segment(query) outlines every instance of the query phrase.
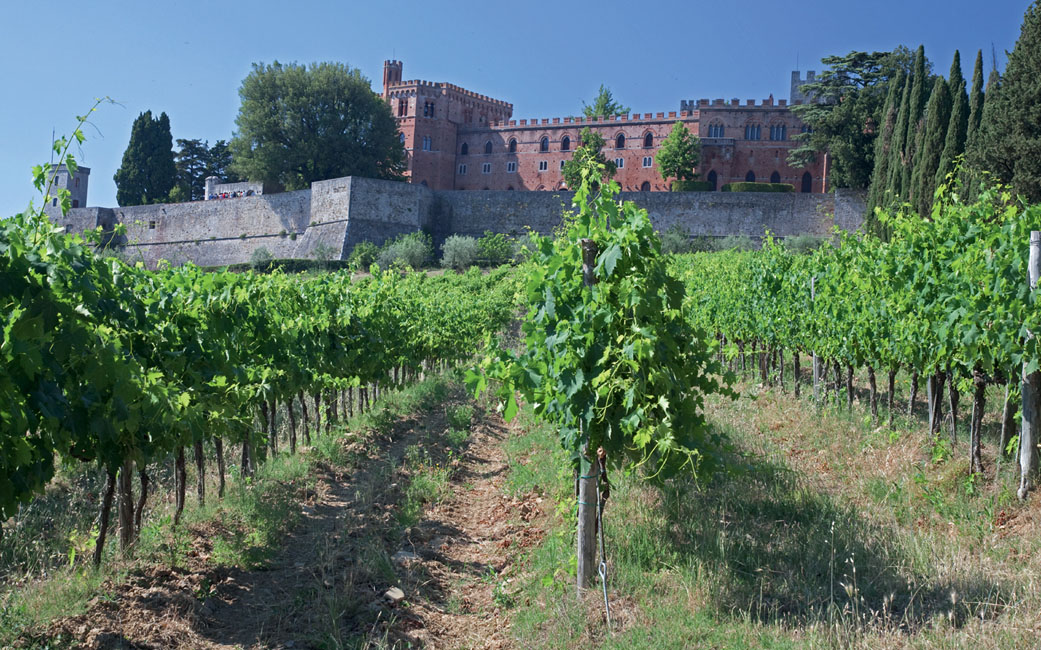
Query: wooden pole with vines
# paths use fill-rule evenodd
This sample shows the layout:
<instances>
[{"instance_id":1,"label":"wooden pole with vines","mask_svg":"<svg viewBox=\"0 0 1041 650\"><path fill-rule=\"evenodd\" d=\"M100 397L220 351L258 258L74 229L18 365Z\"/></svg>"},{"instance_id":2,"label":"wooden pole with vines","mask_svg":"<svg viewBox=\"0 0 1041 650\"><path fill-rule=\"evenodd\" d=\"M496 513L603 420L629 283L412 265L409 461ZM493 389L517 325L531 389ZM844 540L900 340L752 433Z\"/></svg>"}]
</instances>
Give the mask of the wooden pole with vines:
<instances>
[{"instance_id":1,"label":"wooden pole with vines","mask_svg":"<svg viewBox=\"0 0 1041 650\"><path fill-rule=\"evenodd\" d=\"M595 570L596 538L596 518L597 498L596 481L597 465L589 458L590 450L586 446L582 451L578 468L577 488L578 510L577 533L577 592L580 598L583 590L591 586ZM581 239L581 244L583 263L583 280L586 287L591 289L596 281L594 271L598 249L596 242L591 239Z\"/></svg>"}]
</instances>

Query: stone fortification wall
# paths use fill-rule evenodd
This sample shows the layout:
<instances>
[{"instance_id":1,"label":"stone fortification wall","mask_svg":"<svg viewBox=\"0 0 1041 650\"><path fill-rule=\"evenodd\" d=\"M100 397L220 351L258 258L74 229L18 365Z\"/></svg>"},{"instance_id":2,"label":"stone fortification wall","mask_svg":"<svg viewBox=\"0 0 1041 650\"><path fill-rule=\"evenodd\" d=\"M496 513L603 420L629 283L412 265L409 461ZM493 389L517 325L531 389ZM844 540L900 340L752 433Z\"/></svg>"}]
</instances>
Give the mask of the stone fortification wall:
<instances>
[{"instance_id":1,"label":"stone fortification wall","mask_svg":"<svg viewBox=\"0 0 1041 650\"><path fill-rule=\"evenodd\" d=\"M861 224L864 208L863 195L847 192L839 194L684 192L625 192L620 195L621 200L630 200L647 209L656 228L661 232L679 224L696 236L721 237L731 235L762 236L767 230L780 238L802 234L829 235L835 225L853 231ZM437 192L437 198L442 216L437 233L443 237L453 234L480 236L486 230L516 235L524 232L527 227L546 235L559 223L562 211L570 206L572 194L568 192Z\"/></svg>"},{"instance_id":2,"label":"stone fortification wall","mask_svg":"<svg viewBox=\"0 0 1041 650\"><path fill-rule=\"evenodd\" d=\"M72 233L103 226L108 231L117 223L126 224L126 235L111 243L123 246L127 257L152 266L164 259L175 265L191 261L204 267L248 262L261 246L276 258L345 259L356 244L364 240L380 244L400 234L422 230L433 233L438 244L452 233L477 237L488 231L519 235L530 229L546 234L552 231L571 202L571 192L435 191L421 185L359 178L343 178L314 183L309 190L213 201L114 208L79 208L57 221ZM835 226L853 231L863 222L864 194L843 191L832 194L687 192L627 192L620 196L647 209L656 227L663 231L678 223L696 236L761 235L768 231L780 237L802 234L829 235Z\"/></svg>"}]
</instances>

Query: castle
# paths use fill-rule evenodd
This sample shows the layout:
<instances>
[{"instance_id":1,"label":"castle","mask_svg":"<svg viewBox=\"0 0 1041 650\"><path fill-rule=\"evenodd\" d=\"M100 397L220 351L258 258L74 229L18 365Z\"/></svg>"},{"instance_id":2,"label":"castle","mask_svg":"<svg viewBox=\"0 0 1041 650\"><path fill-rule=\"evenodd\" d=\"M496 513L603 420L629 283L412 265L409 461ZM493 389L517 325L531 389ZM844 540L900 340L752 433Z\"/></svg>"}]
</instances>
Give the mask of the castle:
<instances>
[{"instance_id":1,"label":"castle","mask_svg":"<svg viewBox=\"0 0 1041 650\"><path fill-rule=\"evenodd\" d=\"M700 99L680 102L680 111L586 118L574 117L513 120L513 104L468 91L452 84L402 79L403 62L391 60L384 62L382 96L395 116L407 155L409 180L436 190L566 190L561 169L579 143L579 134L586 126L599 133L607 144L602 152L618 166L615 178L624 191L654 191L669 190L654 162L662 142L678 120L702 140L701 162L695 171L716 190L730 182L751 181L793 184L797 192L820 193L828 191L826 155L808 167L795 168L787 164L788 152L799 144L791 136L808 130L783 99L747 100ZM793 105L809 101L799 87L814 80L813 70L803 79L796 70L791 76L791 94Z\"/></svg>"},{"instance_id":2,"label":"castle","mask_svg":"<svg viewBox=\"0 0 1041 650\"><path fill-rule=\"evenodd\" d=\"M106 244L151 267L162 261L215 266L246 262L261 248L276 258L345 259L359 241L383 242L400 234L421 230L431 233L437 245L452 234L478 236L488 231L518 236L529 229L548 235L571 204L560 169L576 147L584 126L600 131L607 143L603 153L616 161L623 200L632 200L647 211L658 230L679 226L696 237L761 236L768 231L778 237L811 234L828 237L836 227L857 230L865 212L863 193L829 189L826 156L805 169L787 166L787 154L796 144L790 137L804 129L785 101L683 101L678 112L595 118L512 120L512 105L449 84L401 80L401 62L385 62L382 94L396 117L407 154L410 183L350 177L317 181L308 189L282 193L261 183L220 184L214 177L206 180L206 201L107 208L86 206L89 168L79 167L74 175L59 165L55 179L57 189L69 189L72 209L63 216L56 200L43 206L48 215L70 233L100 228L109 234ZM669 192L655 164L658 149L676 121L681 121L703 141L699 175L718 191L724 183L749 180L792 183L795 193L724 192ZM811 71L805 80L792 73L793 102L809 101L797 88L814 77ZM125 226L125 234L115 235L117 225Z\"/></svg>"}]
</instances>

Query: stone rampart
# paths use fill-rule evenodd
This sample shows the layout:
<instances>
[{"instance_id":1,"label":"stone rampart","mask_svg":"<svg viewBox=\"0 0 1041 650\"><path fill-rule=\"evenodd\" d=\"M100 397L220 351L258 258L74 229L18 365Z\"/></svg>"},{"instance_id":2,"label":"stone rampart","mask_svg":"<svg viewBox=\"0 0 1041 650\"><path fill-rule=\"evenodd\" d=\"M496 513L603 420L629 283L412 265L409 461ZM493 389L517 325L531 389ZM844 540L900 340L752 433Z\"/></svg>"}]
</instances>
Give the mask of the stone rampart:
<instances>
[{"instance_id":1,"label":"stone rampart","mask_svg":"<svg viewBox=\"0 0 1041 650\"><path fill-rule=\"evenodd\" d=\"M110 230L118 223L126 225L126 235L111 243L124 247L126 257L153 266L163 258L176 265L190 261L205 267L247 262L261 246L276 258L345 259L356 243L369 240L379 245L399 234L424 230L432 233L438 243L451 234L479 237L486 231L518 235L529 229L550 234L572 202L570 192L465 191L433 191L421 185L350 177L313 183L310 190L210 201L115 208L78 208L57 221L72 233L100 227ZM768 231L780 237L804 234L829 235L835 226L852 231L860 226L864 212L863 193L839 192L832 194L688 192L626 192L619 197L647 209L657 229L666 230L678 223L694 236L761 235Z\"/></svg>"}]
</instances>

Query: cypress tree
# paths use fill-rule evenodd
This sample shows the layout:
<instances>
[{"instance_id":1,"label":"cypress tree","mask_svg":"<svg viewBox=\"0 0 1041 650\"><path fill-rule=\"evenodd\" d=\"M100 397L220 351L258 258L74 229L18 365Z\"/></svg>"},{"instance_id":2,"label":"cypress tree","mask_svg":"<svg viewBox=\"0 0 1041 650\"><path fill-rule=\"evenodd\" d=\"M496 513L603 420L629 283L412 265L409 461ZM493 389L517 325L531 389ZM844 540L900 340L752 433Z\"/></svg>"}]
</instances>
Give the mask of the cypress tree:
<instances>
[{"instance_id":1,"label":"cypress tree","mask_svg":"<svg viewBox=\"0 0 1041 650\"><path fill-rule=\"evenodd\" d=\"M947 137L947 132L951 117L951 99L947 82L941 77L937 77L932 90L926 112L922 131L921 144L915 169L915 185L916 207L920 216L925 217L930 214L936 185L935 180Z\"/></svg>"},{"instance_id":2,"label":"cypress tree","mask_svg":"<svg viewBox=\"0 0 1041 650\"><path fill-rule=\"evenodd\" d=\"M894 134L890 152L887 189L887 202L891 205L898 203L903 199L904 186L902 182L904 166L908 164L904 156L907 137L907 116L909 109L910 88L913 82L912 77L908 76L904 81L901 93L901 101L894 128Z\"/></svg>"},{"instance_id":3,"label":"cypress tree","mask_svg":"<svg viewBox=\"0 0 1041 650\"><path fill-rule=\"evenodd\" d=\"M922 135L922 120L927 99L926 92L926 76L924 54L924 46L920 45L915 56L913 74L913 82L910 93L909 102L909 110L907 116L907 132L905 137L904 156L905 164L901 171L902 198L915 202L915 188L912 179L914 169L917 163L917 151L920 147Z\"/></svg>"},{"instance_id":4,"label":"cypress tree","mask_svg":"<svg viewBox=\"0 0 1041 650\"><path fill-rule=\"evenodd\" d=\"M169 119L164 111L157 120L153 118L150 110L138 115L132 126L130 141L124 153L121 165L113 177L117 187L117 202L121 206L166 202L177 179L177 170L175 165Z\"/></svg>"},{"instance_id":5,"label":"cypress tree","mask_svg":"<svg viewBox=\"0 0 1041 650\"><path fill-rule=\"evenodd\" d=\"M977 169L992 172L1001 182L1010 184L1014 192L1032 203L1041 202L1041 77L1038 73L1041 68L1041 0L1035 0L1026 11L1019 39L1009 55L1005 73L988 86L980 127L971 156Z\"/></svg>"},{"instance_id":6,"label":"cypress tree","mask_svg":"<svg viewBox=\"0 0 1041 650\"><path fill-rule=\"evenodd\" d=\"M889 202L886 192L888 187L890 158L890 153L893 143L896 120L899 108L900 96L905 80L904 72L900 70L894 79L890 81L886 99L882 113L881 130L875 142L874 165L868 203L869 210L868 219L869 223L874 223L874 208L887 206Z\"/></svg>"},{"instance_id":7,"label":"cypress tree","mask_svg":"<svg viewBox=\"0 0 1041 650\"><path fill-rule=\"evenodd\" d=\"M982 51L978 50L972 81L971 91L969 95L969 110L967 134L967 143L971 143L979 129L985 97L983 87L983 62Z\"/></svg>"},{"instance_id":8,"label":"cypress tree","mask_svg":"<svg viewBox=\"0 0 1041 650\"><path fill-rule=\"evenodd\" d=\"M969 116L968 111L968 98L965 88L965 80L961 73L960 55L956 50L950 77L948 81L948 87L952 95L952 105L950 119L947 128L947 135L943 150L935 176L934 188L946 182L946 178L954 169L955 160L964 153Z\"/></svg>"}]
</instances>

